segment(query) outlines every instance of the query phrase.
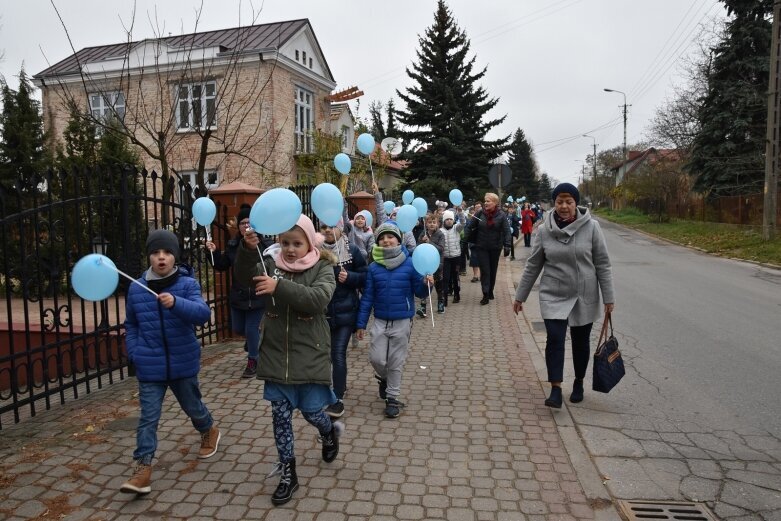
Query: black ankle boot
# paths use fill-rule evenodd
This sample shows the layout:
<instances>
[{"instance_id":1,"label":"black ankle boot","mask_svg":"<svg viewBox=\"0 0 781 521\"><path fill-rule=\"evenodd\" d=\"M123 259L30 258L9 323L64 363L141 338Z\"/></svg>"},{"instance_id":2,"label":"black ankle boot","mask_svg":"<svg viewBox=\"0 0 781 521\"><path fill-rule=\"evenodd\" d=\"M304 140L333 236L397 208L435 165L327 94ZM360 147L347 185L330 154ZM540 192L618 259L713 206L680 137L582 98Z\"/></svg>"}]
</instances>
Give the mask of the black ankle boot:
<instances>
[{"instance_id":1,"label":"black ankle boot","mask_svg":"<svg viewBox=\"0 0 781 521\"><path fill-rule=\"evenodd\" d=\"M582 379L575 379L573 386L572 392L570 396L570 401L573 403L578 403L583 401L584 397L584 388Z\"/></svg>"},{"instance_id":2,"label":"black ankle boot","mask_svg":"<svg viewBox=\"0 0 781 521\"><path fill-rule=\"evenodd\" d=\"M285 504L292 499L293 494L299 487L296 471L296 462L295 460L285 463L280 463L281 467L281 477L278 485L271 498L272 503L277 506Z\"/></svg>"},{"instance_id":3,"label":"black ankle boot","mask_svg":"<svg viewBox=\"0 0 781 521\"><path fill-rule=\"evenodd\" d=\"M322 460L329 463L334 461L339 451L339 442L338 440L344 429L344 425L340 422L334 422L332 426L331 432L319 438L322 443Z\"/></svg>"},{"instance_id":4,"label":"black ankle boot","mask_svg":"<svg viewBox=\"0 0 781 521\"><path fill-rule=\"evenodd\" d=\"M544 402L546 406L554 408L561 408L562 404L562 392L561 387L554 386L551 390L550 396Z\"/></svg>"}]
</instances>

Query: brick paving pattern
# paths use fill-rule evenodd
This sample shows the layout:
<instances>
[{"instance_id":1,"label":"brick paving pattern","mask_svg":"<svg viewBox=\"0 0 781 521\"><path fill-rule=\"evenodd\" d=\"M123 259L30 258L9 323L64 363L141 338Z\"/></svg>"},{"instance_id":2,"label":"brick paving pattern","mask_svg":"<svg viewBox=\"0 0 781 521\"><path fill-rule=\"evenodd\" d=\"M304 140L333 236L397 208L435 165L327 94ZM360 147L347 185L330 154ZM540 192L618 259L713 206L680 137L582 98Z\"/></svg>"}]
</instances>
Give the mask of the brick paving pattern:
<instances>
[{"instance_id":1,"label":"brick paving pattern","mask_svg":"<svg viewBox=\"0 0 781 521\"><path fill-rule=\"evenodd\" d=\"M277 459L268 404L262 400L262 381L239 379L245 354L238 342L207 347L200 379L204 397L224 435L217 455L207 460L196 459L199 437L169 392L159 428L160 441L150 494L137 497L119 492L119 486L129 475L138 412L137 391L134 378L58 407L0 431L0 519L130 520L135 519L253 519L298 521L397 520L506 521L513 520L581 520L595 517L563 445L550 410L543 405L544 394L512 311L508 263L501 259L495 302L479 307L480 287L462 276L462 303L449 305L445 314L432 319L414 319L411 353L406 364L401 398L407 405L397 420L386 419L367 357L367 340L348 350L349 371L344 420L347 428L337 460L329 465L321 461L315 430L297 414L295 419L297 468L300 487L289 504L274 508L269 501L279 477L263 479Z\"/></svg>"}]
</instances>

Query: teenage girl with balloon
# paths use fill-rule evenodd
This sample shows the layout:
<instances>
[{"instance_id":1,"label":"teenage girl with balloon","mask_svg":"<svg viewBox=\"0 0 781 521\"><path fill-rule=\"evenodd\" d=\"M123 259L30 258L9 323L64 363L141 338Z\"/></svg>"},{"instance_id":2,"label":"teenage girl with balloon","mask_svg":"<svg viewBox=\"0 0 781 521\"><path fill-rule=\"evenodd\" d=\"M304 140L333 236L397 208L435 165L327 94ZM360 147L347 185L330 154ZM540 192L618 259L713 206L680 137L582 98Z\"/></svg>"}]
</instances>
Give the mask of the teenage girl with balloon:
<instances>
[{"instance_id":1,"label":"teenage girl with balloon","mask_svg":"<svg viewBox=\"0 0 781 521\"><path fill-rule=\"evenodd\" d=\"M271 403L274 436L279 459L276 469L281 475L280 481L271 498L273 505L286 504L298 488L292 419L295 408L299 410L306 421L318 429L322 446L322 460L332 463L339 451L338 439L344 427L341 422L333 422L323 409L337 401L331 386L330 332L325 312L335 290L334 267L329 255L319 250L316 232L312 222L306 215L300 215L294 227L278 235L278 243L264 252L263 265L258 261L256 249L260 241L255 231L247 231L237 253L235 272L242 283L254 285L256 292L267 299L257 376L265 381L263 397Z\"/></svg>"}]
</instances>

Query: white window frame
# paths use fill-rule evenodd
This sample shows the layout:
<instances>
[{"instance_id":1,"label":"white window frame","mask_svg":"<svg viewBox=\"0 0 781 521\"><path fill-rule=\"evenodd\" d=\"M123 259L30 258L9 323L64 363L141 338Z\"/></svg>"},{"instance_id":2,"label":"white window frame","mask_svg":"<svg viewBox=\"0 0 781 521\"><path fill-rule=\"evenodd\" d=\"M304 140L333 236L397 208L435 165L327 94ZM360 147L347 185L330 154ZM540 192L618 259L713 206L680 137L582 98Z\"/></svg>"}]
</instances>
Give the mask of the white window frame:
<instances>
[{"instance_id":1,"label":"white window frame","mask_svg":"<svg viewBox=\"0 0 781 521\"><path fill-rule=\"evenodd\" d=\"M312 153L314 149L313 137L314 123L314 93L302 87L296 86L295 89L294 121L295 119L294 154L305 154Z\"/></svg>"},{"instance_id":2,"label":"white window frame","mask_svg":"<svg viewBox=\"0 0 781 521\"><path fill-rule=\"evenodd\" d=\"M211 110L214 115L210 129L217 129L217 88L216 81L207 81L200 83L181 84L176 87L176 118L178 132L186 132L206 128L201 126L204 114L208 118ZM198 111L192 110L197 107Z\"/></svg>"},{"instance_id":3,"label":"white window frame","mask_svg":"<svg viewBox=\"0 0 781 521\"><path fill-rule=\"evenodd\" d=\"M106 122L111 118L115 117L122 121L125 115L126 102L123 91L112 91L103 93L98 92L88 93L88 102L91 115L95 121Z\"/></svg>"}]
</instances>

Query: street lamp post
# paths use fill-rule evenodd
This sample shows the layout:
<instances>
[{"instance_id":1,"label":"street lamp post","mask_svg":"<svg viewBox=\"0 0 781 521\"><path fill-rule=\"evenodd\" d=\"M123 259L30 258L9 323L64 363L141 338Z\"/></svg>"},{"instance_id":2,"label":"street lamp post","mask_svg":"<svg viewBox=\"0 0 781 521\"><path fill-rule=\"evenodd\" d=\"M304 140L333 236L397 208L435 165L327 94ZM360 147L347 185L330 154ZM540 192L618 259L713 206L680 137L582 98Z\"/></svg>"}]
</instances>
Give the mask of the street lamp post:
<instances>
[{"instance_id":1,"label":"street lamp post","mask_svg":"<svg viewBox=\"0 0 781 521\"><path fill-rule=\"evenodd\" d=\"M594 181L595 191L596 193L597 177L597 153L596 146L597 148L596 139L592 136L587 134L583 134L582 137L592 138L593 150L593 177Z\"/></svg>"},{"instance_id":2,"label":"street lamp post","mask_svg":"<svg viewBox=\"0 0 781 521\"><path fill-rule=\"evenodd\" d=\"M106 255L110 242L101 235L97 235L92 239L91 244L93 253L101 255ZM106 299L100 301L100 321L96 329L106 329L108 326L107 320L108 312L108 305Z\"/></svg>"},{"instance_id":3,"label":"street lamp post","mask_svg":"<svg viewBox=\"0 0 781 521\"><path fill-rule=\"evenodd\" d=\"M624 92L614 89L604 88L603 90L606 92L617 93L622 94L624 102L623 105L623 133L624 131L623 140L623 155L624 169L626 169L627 153L627 110L626 95ZM614 186L617 180L614 177Z\"/></svg>"}]
</instances>

